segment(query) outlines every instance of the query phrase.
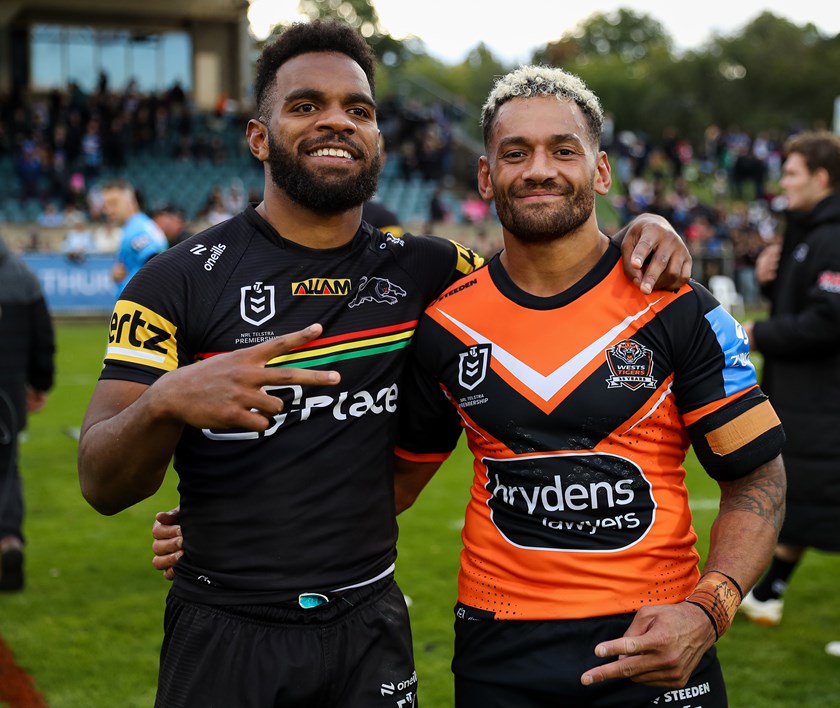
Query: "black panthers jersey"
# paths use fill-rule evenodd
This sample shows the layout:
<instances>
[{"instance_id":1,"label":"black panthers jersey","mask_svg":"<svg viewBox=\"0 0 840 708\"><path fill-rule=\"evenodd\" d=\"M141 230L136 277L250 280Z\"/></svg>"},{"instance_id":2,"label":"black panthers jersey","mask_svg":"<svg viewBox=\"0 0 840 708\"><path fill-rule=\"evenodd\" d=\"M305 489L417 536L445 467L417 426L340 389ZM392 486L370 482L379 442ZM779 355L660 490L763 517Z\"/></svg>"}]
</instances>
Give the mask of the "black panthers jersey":
<instances>
[{"instance_id":1,"label":"black panthers jersey","mask_svg":"<svg viewBox=\"0 0 840 708\"><path fill-rule=\"evenodd\" d=\"M315 322L323 325L322 337L271 361L267 365L338 370L342 382L334 387L281 386L272 391L285 405L265 432L186 428L176 449L174 465L178 475L185 554L176 567L175 591L190 599L214 603L280 602L303 591L338 589L376 577L394 564L397 532L394 513L392 458L400 380L415 325L424 307L457 277L474 269L480 259L470 251L447 240L407 235L396 239L363 223L351 243L332 249L311 249L285 240L250 207L245 212L155 257L130 281L113 313L103 377L150 384L168 371L303 328Z\"/></svg>"}]
</instances>

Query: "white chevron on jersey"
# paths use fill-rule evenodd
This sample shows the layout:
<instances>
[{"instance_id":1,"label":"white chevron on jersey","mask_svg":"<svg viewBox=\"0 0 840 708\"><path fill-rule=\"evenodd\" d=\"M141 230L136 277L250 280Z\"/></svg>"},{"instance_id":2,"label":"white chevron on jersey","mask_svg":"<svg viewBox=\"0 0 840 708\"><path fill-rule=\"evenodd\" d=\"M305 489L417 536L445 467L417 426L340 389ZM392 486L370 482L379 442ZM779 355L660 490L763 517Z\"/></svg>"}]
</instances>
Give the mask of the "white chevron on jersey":
<instances>
[{"instance_id":1,"label":"white chevron on jersey","mask_svg":"<svg viewBox=\"0 0 840 708\"><path fill-rule=\"evenodd\" d=\"M548 375L544 376L492 341L443 311L436 310L479 344L491 344L492 357L503 367L512 374L528 388L545 401L549 401L559 391L597 356L601 355L611 342L634 321L642 317L662 299L661 297L639 312L629 316Z\"/></svg>"}]
</instances>

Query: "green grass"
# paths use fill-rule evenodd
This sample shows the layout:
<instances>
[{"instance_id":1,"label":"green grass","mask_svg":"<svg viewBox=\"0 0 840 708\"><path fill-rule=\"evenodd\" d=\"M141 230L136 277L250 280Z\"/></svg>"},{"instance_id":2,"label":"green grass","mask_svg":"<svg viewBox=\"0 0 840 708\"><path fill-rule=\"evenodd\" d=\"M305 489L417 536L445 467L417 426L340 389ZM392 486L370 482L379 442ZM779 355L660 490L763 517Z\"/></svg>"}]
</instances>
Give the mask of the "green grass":
<instances>
[{"instance_id":1,"label":"green grass","mask_svg":"<svg viewBox=\"0 0 840 708\"><path fill-rule=\"evenodd\" d=\"M151 567L150 531L154 512L177 504L174 474L153 498L112 518L101 517L81 499L75 468L76 444L64 431L79 425L100 367L105 344L105 322L58 326L58 383L45 410L31 417L27 440L21 447L27 504L27 588L22 594L0 594L0 631L21 665L30 672L52 708L148 707L153 703L162 626L163 605L168 585ZM823 653L825 642L840 638L840 605L837 601L836 579L840 576L840 556L811 552L797 571L786 599L786 617L780 628L759 629L738 618L719 646L733 708L756 706L775 708L840 706L840 661ZM411 608L422 704L428 708L446 708L452 705L451 673L452 629L461 523L472 468L462 447L427 488L415 507L400 517L398 580L413 602ZM718 487L690 460L689 487L697 506L695 521L703 552L715 511L701 502L716 499Z\"/></svg>"}]
</instances>

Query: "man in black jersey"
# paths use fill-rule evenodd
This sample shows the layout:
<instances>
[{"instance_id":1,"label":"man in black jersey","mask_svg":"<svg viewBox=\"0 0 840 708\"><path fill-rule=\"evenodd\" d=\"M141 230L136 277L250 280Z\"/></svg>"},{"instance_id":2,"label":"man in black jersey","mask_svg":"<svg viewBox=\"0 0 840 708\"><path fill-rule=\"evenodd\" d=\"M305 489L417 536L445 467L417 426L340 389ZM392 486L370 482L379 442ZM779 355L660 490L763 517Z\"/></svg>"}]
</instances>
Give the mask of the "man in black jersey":
<instances>
[{"instance_id":1,"label":"man in black jersey","mask_svg":"<svg viewBox=\"0 0 840 708\"><path fill-rule=\"evenodd\" d=\"M184 545L167 602L157 705L416 706L416 681L407 609L393 578L397 533L394 502L392 453L401 376L416 321L425 306L457 278L479 266L481 257L450 241L407 234L398 239L361 221L362 205L375 191L380 162L374 96L373 55L363 39L343 23L295 24L262 51L256 78L257 117L249 121L246 133L251 153L265 165L264 200L238 215L155 257L128 285L112 315L105 365L82 424L78 464L82 494L98 512L114 515L157 491L172 457L179 479ZM691 262L680 239L654 219L624 249L631 274L648 292L660 273L671 288L685 280ZM659 244L642 282L641 265Z\"/></svg>"}]
</instances>

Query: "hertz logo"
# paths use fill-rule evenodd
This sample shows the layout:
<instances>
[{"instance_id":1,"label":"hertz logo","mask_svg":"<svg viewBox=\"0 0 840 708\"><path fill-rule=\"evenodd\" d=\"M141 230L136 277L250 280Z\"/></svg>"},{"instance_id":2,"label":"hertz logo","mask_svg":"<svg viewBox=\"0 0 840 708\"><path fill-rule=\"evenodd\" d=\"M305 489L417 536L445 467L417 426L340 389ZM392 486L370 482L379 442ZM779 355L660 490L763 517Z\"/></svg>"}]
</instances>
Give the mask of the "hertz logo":
<instances>
[{"instance_id":1,"label":"hertz logo","mask_svg":"<svg viewBox=\"0 0 840 708\"><path fill-rule=\"evenodd\" d=\"M125 300L119 300L111 317L109 332L109 342L105 360L114 360L141 364L164 370L174 370L178 363L177 357L176 328L174 324L150 310L136 303Z\"/></svg>"},{"instance_id":2,"label":"hertz logo","mask_svg":"<svg viewBox=\"0 0 840 708\"><path fill-rule=\"evenodd\" d=\"M344 296L349 295L352 287L351 279L334 278L311 278L306 280L291 283L291 291L293 296Z\"/></svg>"}]
</instances>

